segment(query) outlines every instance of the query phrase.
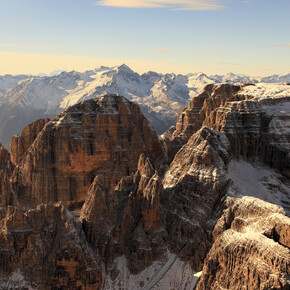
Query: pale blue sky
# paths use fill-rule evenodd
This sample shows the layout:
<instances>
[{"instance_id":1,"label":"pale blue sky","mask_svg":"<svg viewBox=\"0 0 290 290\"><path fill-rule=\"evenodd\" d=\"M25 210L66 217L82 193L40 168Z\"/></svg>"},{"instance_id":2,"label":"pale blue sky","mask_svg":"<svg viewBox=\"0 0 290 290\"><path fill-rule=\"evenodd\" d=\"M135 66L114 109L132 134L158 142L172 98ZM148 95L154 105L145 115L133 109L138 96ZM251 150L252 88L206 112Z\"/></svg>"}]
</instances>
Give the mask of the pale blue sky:
<instances>
[{"instance_id":1,"label":"pale blue sky","mask_svg":"<svg viewBox=\"0 0 290 290\"><path fill-rule=\"evenodd\" d=\"M150 69L161 72L187 73L201 71L210 74L223 74L228 72L243 73L253 75L285 74L290 72L290 0L227 0L223 1L205 0L107 0L101 1L79 0L0 0L0 74L11 73L38 73L61 69L87 70L102 65L117 65L124 62L140 73ZM136 8L136 6L152 6L152 3L159 8ZM178 7L175 3L181 3Z\"/></svg>"}]
</instances>

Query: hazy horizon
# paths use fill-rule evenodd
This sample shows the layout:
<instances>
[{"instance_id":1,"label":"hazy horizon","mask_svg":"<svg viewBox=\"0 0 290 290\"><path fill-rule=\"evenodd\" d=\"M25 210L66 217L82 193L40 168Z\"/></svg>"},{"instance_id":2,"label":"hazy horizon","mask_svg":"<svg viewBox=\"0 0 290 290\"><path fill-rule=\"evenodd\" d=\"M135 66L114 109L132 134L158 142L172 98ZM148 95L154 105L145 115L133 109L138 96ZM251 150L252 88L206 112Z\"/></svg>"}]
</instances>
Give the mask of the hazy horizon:
<instances>
[{"instance_id":1,"label":"hazy horizon","mask_svg":"<svg viewBox=\"0 0 290 290\"><path fill-rule=\"evenodd\" d=\"M74 69L70 70L55 70L45 73L41 72L33 74L29 73L10 74L8 73L4 74L0 74L0 76L10 75L14 76L21 75L25 75L34 77L53 76L59 75L60 73L65 72L71 72L75 71L79 73L83 73L100 69L102 67L106 67L109 69L113 69L119 67L124 64L126 65L136 73L138 73L140 76L153 70L136 71L130 66L125 63L121 64L121 62L119 65L113 66L101 65L97 67L95 67L91 69L81 70L79 71ZM282 74L277 74L259 75L255 75L240 73L235 73L231 71L228 72L224 74L218 74L216 73L212 74L208 74L204 72L200 71L191 72L185 73L176 73L171 71L165 72L163 72L153 71L161 75L167 74L171 74L172 73L178 75L192 75L200 73L202 73L208 76L208 77L220 75L218 76L224 76L232 73L236 75L243 76L247 76L255 78L255 77L259 78L268 77L275 75L283 76L286 75L290 74L290 70L288 73Z\"/></svg>"}]
</instances>

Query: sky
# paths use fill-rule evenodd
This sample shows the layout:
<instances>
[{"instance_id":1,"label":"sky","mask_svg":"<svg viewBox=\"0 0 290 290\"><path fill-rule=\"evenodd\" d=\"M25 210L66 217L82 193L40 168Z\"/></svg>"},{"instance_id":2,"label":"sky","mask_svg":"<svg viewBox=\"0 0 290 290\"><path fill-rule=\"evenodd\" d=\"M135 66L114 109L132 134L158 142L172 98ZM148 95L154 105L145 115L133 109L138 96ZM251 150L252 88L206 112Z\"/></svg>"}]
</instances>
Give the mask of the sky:
<instances>
[{"instance_id":1,"label":"sky","mask_svg":"<svg viewBox=\"0 0 290 290\"><path fill-rule=\"evenodd\" d=\"M93 69L100 66L113 66L125 63L140 74L150 70L162 73L185 73L203 72L207 74L224 74L231 72L256 76L265 76L275 74L285 74L290 72L290 0L285 0L0 0L0 75L9 74L30 74L49 73L56 70L72 70L83 71Z\"/></svg>"}]
</instances>

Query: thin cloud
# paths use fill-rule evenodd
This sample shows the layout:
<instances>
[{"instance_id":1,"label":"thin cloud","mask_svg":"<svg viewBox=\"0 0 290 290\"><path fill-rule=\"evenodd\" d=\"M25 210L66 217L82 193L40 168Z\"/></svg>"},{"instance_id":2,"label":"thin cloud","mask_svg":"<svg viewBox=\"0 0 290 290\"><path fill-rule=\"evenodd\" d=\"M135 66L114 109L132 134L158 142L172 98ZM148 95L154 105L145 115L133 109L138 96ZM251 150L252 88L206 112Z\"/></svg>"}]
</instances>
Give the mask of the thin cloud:
<instances>
[{"instance_id":1,"label":"thin cloud","mask_svg":"<svg viewBox=\"0 0 290 290\"><path fill-rule=\"evenodd\" d=\"M169 49L167 48L153 48L152 51L169 51Z\"/></svg>"},{"instance_id":2,"label":"thin cloud","mask_svg":"<svg viewBox=\"0 0 290 290\"><path fill-rule=\"evenodd\" d=\"M277 45L275 46L277 47L290 47L290 43L287 44Z\"/></svg>"},{"instance_id":3,"label":"thin cloud","mask_svg":"<svg viewBox=\"0 0 290 290\"><path fill-rule=\"evenodd\" d=\"M165 8L175 10L219 10L223 8L226 2L230 0L100 0L95 3L95 5L107 6L111 7L132 8Z\"/></svg>"}]
</instances>

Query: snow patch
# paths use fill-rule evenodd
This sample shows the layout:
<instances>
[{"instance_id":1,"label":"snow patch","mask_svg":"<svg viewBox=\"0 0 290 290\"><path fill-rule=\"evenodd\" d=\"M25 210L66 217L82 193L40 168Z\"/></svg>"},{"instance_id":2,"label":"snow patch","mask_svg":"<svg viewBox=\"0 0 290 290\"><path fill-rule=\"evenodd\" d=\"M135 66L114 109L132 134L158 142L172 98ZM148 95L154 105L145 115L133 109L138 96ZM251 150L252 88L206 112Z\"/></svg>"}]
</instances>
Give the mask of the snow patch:
<instances>
[{"instance_id":1,"label":"snow patch","mask_svg":"<svg viewBox=\"0 0 290 290\"><path fill-rule=\"evenodd\" d=\"M278 205L284 208L284 210L290 215L290 185L289 181L282 182L283 178L279 173L272 169L265 166L262 166L256 163L255 164L244 161L238 161L232 160L228 167L228 171L227 178L231 179L233 183L229 189L229 195L232 195L236 197L249 196L255 197L270 203Z\"/></svg>"},{"instance_id":2,"label":"snow patch","mask_svg":"<svg viewBox=\"0 0 290 290\"><path fill-rule=\"evenodd\" d=\"M101 289L111 290L118 289L126 289L159 290L176 289L193 290L198 281L201 272L195 273L187 263L182 261L173 254L168 254L166 258L162 260L156 261L149 267L137 275L133 275L129 272L126 258L123 256L116 259L115 262L114 271L119 273L118 277L113 281L111 279L109 274L105 275L104 282Z\"/></svg>"},{"instance_id":3,"label":"snow patch","mask_svg":"<svg viewBox=\"0 0 290 290\"><path fill-rule=\"evenodd\" d=\"M254 100L261 101L267 99L276 99L288 97L290 96L290 87L289 85L272 83L259 83L253 86L246 86L237 94L242 95L252 96Z\"/></svg>"},{"instance_id":4,"label":"snow patch","mask_svg":"<svg viewBox=\"0 0 290 290\"><path fill-rule=\"evenodd\" d=\"M34 290L37 288L34 288L29 284L26 282L25 278L22 273L21 270L18 269L12 273L10 277L9 277L4 280L3 278L1 279L0 280L0 285L1 289L23 289Z\"/></svg>"}]
</instances>

